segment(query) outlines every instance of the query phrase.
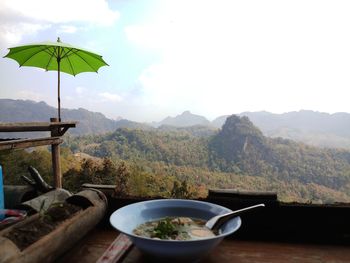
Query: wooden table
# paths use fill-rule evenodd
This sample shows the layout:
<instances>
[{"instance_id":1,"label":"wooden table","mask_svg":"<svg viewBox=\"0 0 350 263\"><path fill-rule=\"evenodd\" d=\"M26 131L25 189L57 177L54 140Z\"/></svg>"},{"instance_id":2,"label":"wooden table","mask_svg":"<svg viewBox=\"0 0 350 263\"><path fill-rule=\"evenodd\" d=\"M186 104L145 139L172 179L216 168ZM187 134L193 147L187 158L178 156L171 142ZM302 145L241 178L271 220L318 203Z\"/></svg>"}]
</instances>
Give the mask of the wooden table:
<instances>
[{"instance_id":1,"label":"wooden table","mask_svg":"<svg viewBox=\"0 0 350 263\"><path fill-rule=\"evenodd\" d=\"M326 263L330 262L335 263L350 263L350 247L346 246L307 244L286 243L276 242L255 241L237 240L233 238L227 238L207 256L200 262L207 263L217 263L215 262L226 263L230 262L239 263L256 263L260 262L273 263ZM88 263L96 262L102 256L104 252L119 234L111 229L95 229L82 240L72 249L56 262L59 263L81 262ZM148 262L136 247L132 247L118 262L123 263L139 263Z\"/></svg>"},{"instance_id":2,"label":"wooden table","mask_svg":"<svg viewBox=\"0 0 350 263\"><path fill-rule=\"evenodd\" d=\"M267 243L263 242L245 241L226 239L224 241L204 258L199 262L206 263L225 263L229 262L242 263L256 263L260 262L273 263L287 263L291 262L296 263L304 262L311 263L332 262L343 263L350 262L350 248L346 247L326 246L322 246L299 244ZM133 248L121 262L124 263L135 263L148 262L136 248Z\"/></svg>"}]
</instances>

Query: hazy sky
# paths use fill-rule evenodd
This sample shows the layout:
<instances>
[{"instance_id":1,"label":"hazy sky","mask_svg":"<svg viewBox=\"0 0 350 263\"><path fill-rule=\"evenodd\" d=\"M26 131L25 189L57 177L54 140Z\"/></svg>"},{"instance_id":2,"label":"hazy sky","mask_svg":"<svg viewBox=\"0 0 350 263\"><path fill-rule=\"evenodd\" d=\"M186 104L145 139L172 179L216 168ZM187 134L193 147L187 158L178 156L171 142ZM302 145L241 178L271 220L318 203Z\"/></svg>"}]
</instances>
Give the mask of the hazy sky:
<instances>
[{"instance_id":1,"label":"hazy sky","mask_svg":"<svg viewBox=\"0 0 350 263\"><path fill-rule=\"evenodd\" d=\"M57 74L27 67L19 68L17 62L3 57L8 52L7 48L32 42L55 41L58 36L65 42L92 50L102 55L110 66L101 68L98 73L82 73L75 77L61 73L61 107L66 108L83 108L102 113L111 118L119 116L137 121L158 121L168 116L175 116L187 110L211 119L221 115L260 110L279 113L304 109L325 112L350 112L350 1L295 0L283 1L246 0L242 1L168 0L116 0L112 1L94 0L0 0L0 69L1 75L0 98L27 99L46 102L50 105L57 107Z\"/></svg>"}]
</instances>

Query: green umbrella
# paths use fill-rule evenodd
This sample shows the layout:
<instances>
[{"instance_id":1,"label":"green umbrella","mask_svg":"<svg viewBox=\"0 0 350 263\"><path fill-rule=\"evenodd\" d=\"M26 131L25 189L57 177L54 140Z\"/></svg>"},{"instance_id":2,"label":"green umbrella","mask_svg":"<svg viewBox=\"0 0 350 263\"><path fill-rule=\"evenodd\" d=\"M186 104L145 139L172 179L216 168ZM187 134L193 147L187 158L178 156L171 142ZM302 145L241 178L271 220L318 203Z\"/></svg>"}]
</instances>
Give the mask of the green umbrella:
<instances>
[{"instance_id":1,"label":"green umbrella","mask_svg":"<svg viewBox=\"0 0 350 263\"><path fill-rule=\"evenodd\" d=\"M11 58L17 61L20 66L27 66L43 68L47 71L58 71L58 119L61 120L60 105L60 72L64 72L74 76L83 72L97 72L99 68L108 64L103 60L101 56L92 52L61 42L59 37L57 42L47 42L30 44L11 48L9 48L9 52L5 57Z\"/></svg>"}]
</instances>

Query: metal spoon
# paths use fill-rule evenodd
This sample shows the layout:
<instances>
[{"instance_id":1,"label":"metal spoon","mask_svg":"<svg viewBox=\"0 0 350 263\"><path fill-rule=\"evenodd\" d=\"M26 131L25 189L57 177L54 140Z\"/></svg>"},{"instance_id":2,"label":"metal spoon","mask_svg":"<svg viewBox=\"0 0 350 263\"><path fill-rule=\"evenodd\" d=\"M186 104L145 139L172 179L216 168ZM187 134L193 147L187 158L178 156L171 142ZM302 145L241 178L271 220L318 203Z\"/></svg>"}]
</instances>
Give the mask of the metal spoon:
<instances>
[{"instance_id":1,"label":"metal spoon","mask_svg":"<svg viewBox=\"0 0 350 263\"><path fill-rule=\"evenodd\" d=\"M265 207L265 204L261 203L263 204L260 204L252 206L237 210L224 214L218 215L213 217L206 222L205 226L211 230L216 231L226 222L231 219L242 214L254 209Z\"/></svg>"}]
</instances>

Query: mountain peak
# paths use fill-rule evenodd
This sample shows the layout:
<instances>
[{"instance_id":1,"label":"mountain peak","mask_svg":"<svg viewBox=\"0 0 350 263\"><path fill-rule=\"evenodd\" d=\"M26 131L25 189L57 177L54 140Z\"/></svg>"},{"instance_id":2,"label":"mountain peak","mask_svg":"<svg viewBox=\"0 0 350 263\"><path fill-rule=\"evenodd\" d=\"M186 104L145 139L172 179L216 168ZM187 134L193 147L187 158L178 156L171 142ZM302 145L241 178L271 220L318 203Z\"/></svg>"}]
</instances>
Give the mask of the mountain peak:
<instances>
[{"instance_id":1,"label":"mountain peak","mask_svg":"<svg viewBox=\"0 0 350 263\"><path fill-rule=\"evenodd\" d=\"M244 158L251 156L259 156L260 159L264 159L269 151L266 143L266 139L258 128L253 125L249 118L244 116L240 117L236 115L230 115L227 119L219 133L211 139L210 148L219 158L225 159L229 163L239 163L244 164ZM246 166L244 169L248 169ZM251 171L253 174L255 173Z\"/></svg>"},{"instance_id":2,"label":"mountain peak","mask_svg":"<svg viewBox=\"0 0 350 263\"><path fill-rule=\"evenodd\" d=\"M183 116L188 115L192 115L192 113L188 110L186 111L184 111L181 115Z\"/></svg>"},{"instance_id":3,"label":"mountain peak","mask_svg":"<svg viewBox=\"0 0 350 263\"><path fill-rule=\"evenodd\" d=\"M263 135L261 131L252 123L248 117L244 116L240 117L236 115L232 115L228 117L227 117L226 121L223 126L221 132L225 134L232 134L244 136L251 135L249 136L263 137Z\"/></svg>"},{"instance_id":4,"label":"mountain peak","mask_svg":"<svg viewBox=\"0 0 350 263\"><path fill-rule=\"evenodd\" d=\"M185 110L182 114L175 116L177 117L170 117L170 116L166 118L159 123L159 126L164 125L168 125L178 127L185 127L199 125L209 126L210 122L204 117L199 115L193 114L188 110L186 112Z\"/></svg>"}]
</instances>

